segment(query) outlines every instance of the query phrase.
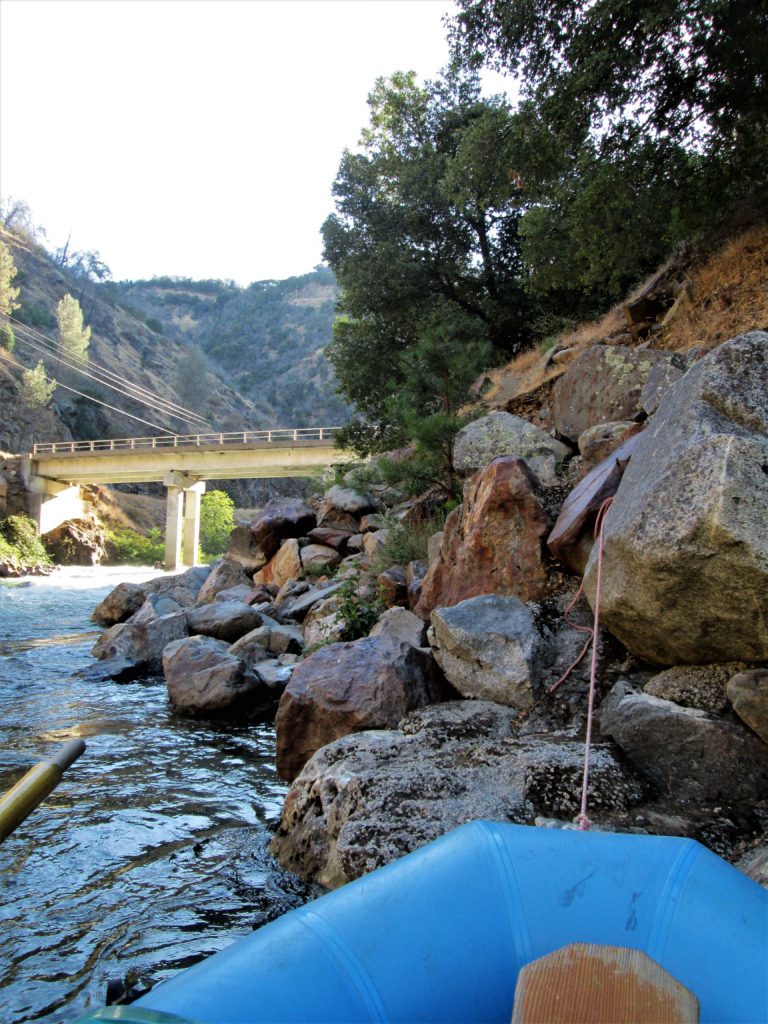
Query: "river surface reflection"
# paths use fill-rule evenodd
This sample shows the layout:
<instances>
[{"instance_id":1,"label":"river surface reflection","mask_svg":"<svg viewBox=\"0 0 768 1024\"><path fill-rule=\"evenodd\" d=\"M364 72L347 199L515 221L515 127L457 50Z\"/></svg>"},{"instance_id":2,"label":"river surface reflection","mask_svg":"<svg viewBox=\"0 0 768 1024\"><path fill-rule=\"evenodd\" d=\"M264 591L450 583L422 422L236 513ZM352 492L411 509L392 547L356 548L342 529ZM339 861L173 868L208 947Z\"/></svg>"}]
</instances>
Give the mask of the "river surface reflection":
<instances>
[{"instance_id":1,"label":"river surface reflection","mask_svg":"<svg viewBox=\"0 0 768 1024\"><path fill-rule=\"evenodd\" d=\"M107 978L136 974L142 983L156 983L310 897L310 891L276 865L266 850L286 789L274 771L274 733L272 725L225 727L182 719L170 714L163 679L147 679L128 684L96 684L74 677L76 670L93 662L89 652L97 634L88 619L95 605L119 580L149 578L151 571L97 568L60 570L49 578L0 583L0 792L4 792L30 767L72 736L85 738L87 751L67 772L61 785L0 848L0 1024L72 1021L87 1010L103 1005Z\"/></svg>"}]
</instances>

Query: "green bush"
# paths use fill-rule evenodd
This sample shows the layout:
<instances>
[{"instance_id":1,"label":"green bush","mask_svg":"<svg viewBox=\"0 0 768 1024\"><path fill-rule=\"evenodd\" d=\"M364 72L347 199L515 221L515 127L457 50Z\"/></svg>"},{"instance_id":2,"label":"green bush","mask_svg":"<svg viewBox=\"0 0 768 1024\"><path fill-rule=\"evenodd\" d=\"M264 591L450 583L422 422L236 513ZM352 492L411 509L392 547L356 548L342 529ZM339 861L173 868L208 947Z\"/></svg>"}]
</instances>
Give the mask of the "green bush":
<instances>
[{"instance_id":1,"label":"green bush","mask_svg":"<svg viewBox=\"0 0 768 1024\"><path fill-rule=\"evenodd\" d=\"M395 565L406 565L412 561L427 560L428 539L443 528L449 509L435 517L413 526L406 525L397 521L387 522L386 528L388 535L386 541L373 558L371 567L374 572L380 573Z\"/></svg>"},{"instance_id":2,"label":"green bush","mask_svg":"<svg viewBox=\"0 0 768 1024\"><path fill-rule=\"evenodd\" d=\"M56 326L56 317L47 309L43 303L38 301L28 305L24 304L19 308L15 315L18 320L31 327L41 327L50 328Z\"/></svg>"},{"instance_id":3,"label":"green bush","mask_svg":"<svg viewBox=\"0 0 768 1024\"><path fill-rule=\"evenodd\" d=\"M51 560L37 532L35 524L25 515L14 515L0 521L0 560L10 565L16 570L26 570L40 565L51 566Z\"/></svg>"},{"instance_id":4,"label":"green bush","mask_svg":"<svg viewBox=\"0 0 768 1024\"><path fill-rule=\"evenodd\" d=\"M107 541L108 563L113 564L128 564L153 565L158 562L162 562L164 558L164 540L160 528L152 528L147 536L138 533L132 529L115 527L108 532Z\"/></svg>"},{"instance_id":5,"label":"green bush","mask_svg":"<svg viewBox=\"0 0 768 1024\"><path fill-rule=\"evenodd\" d=\"M340 602L337 611L337 617L343 624L342 640L347 641L353 641L368 635L383 611L383 604L378 597L372 600L365 600L360 597L358 591L360 576L359 572L350 576L342 585L337 592Z\"/></svg>"},{"instance_id":6,"label":"green bush","mask_svg":"<svg viewBox=\"0 0 768 1024\"><path fill-rule=\"evenodd\" d=\"M12 353L15 347L15 337L12 329L10 325L0 326L0 346L10 353Z\"/></svg>"}]
</instances>

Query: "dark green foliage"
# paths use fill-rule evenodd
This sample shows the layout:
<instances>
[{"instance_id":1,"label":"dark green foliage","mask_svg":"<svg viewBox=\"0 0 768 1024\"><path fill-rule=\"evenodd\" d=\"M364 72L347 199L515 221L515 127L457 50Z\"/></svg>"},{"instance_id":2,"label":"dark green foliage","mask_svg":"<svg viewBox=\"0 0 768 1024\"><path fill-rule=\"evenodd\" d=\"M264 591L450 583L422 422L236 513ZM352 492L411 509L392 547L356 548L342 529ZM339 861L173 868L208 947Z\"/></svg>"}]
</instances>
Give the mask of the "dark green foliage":
<instances>
[{"instance_id":1,"label":"dark green foliage","mask_svg":"<svg viewBox=\"0 0 768 1024\"><path fill-rule=\"evenodd\" d=\"M342 286L341 312L327 353L345 395L361 413L338 440L364 455L415 442L415 451L406 468L414 490L435 482L453 492L452 441L463 422L457 411L468 399L470 385L481 370L530 344L530 304L523 287L518 231L521 213L517 183L511 174L510 113L502 99L483 100L475 78L449 74L421 88L412 72L378 80L369 98L370 123L363 133L363 152L344 154L334 186L337 212L323 226L325 256Z\"/></svg>"},{"instance_id":2,"label":"dark green foliage","mask_svg":"<svg viewBox=\"0 0 768 1024\"><path fill-rule=\"evenodd\" d=\"M466 338L448 328L439 328L426 333L406 352L399 357L402 381L399 392L391 398L388 411L391 422L402 424L403 433L410 439L414 451L406 458L398 461L382 459L380 465L386 481L405 488L408 493L417 494L430 487L441 487L447 499L458 495L459 489L454 467L454 450L457 433L473 417L461 411L472 397L477 401L478 395L471 396L471 389L479 374L491 361L492 351L489 343ZM474 415L479 415L479 408L475 407Z\"/></svg>"},{"instance_id":3,"label":"dark green foliage","mask_svg":"<svg viewBox=\"0 0 768 1024\"><path fill-rule=\"evenodd\" d=\"M51 560L37 532L35 524L25 515L14 515L0 521L0 561L9 564L18 572L40 566L51 566Z\"/></svg>"},{"instance_id":4,"label":"dark green foliage","mask_svg":"<svg viewBox=\"0 0 768 1024\"><path fill-rule=\"evenodd\" d=\"M529 287L542 306L583 315L619 298L626 288L659 263L676 243L719 228L730 216L755 220L768 213L768 67L765 60L765 40L768 36L768 6L743 0L600 0L596 3L550 0L510 4L505 0L459 0L460 13L451 25L455 59L473 68L485 64L519 76L524 97L514 116L516 164L527 207L521 223L521 251L529 272Z\"/></svg>"},{"instance_id":5,"label":"dark green foliage","mask_svg":"<svg viewBox=\"0 0 768 1024\"><path fill-rule=\"evenodd\" d=\"M13 330L10 324L2 324L0 327L0 347L11 353L15 347L15 338Z\"/></svg>"},{"instance_id":6,"label":"dark green foliage","mask_svg":"<svg viewBox=\"0 0 768 1024\"><path fill-rule=\"evenodd\" d=\"M151 317L146 320L147 326L155 333L159 334L163 334L163 325L157 318Z\"/></svg>"},{"instance_id":7,"label":"dark green foliage","mask_svg":"<svg viewBox=\"0 0 768 1024\"><path fill-rule=\"evenodd\" d=\"M23 303L15 314L16 318L23 323L32 327L38 327L51 328L56 326L56 316L50 311L40 302L34 302L27 305Z\"/></svg>"}]
</instances>

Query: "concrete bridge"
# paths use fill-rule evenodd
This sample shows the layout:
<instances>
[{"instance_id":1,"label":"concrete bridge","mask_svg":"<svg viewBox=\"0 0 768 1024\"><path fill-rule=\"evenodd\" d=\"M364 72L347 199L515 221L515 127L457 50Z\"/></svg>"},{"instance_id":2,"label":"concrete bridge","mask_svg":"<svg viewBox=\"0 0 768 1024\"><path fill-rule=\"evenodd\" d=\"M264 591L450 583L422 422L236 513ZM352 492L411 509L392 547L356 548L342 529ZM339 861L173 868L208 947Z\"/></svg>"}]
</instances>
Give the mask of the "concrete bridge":
<instances>
[{"instance_id":1,"label":"concrete bridge","mask_svg":"<svg viewBox=\"0 0 768 1024\"><path fill-rule=\"evenodd\" d=\"M165 564L167 570L196 563L199 538L200 500L207 480L303 477L318 475L331 464L350 461L355 456L332 445L336 427L269 430L34 444L33 451L22 460L22 474L35 499L32 513L43 535L68 520L84 516L81 484L108 484L138 482L162 482L167 489Z\"/></svg>"}]
</instances>

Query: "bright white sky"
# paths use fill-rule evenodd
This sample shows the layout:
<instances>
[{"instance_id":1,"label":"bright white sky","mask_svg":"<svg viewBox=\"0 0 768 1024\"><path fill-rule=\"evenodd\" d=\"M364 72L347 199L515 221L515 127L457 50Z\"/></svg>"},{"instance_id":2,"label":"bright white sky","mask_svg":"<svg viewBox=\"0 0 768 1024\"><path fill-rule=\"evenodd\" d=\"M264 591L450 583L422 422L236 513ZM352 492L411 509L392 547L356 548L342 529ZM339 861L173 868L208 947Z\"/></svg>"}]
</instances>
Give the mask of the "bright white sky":
<instances>
[{"instance_id":1,"label":"bright white sky","mask_svg":"<svg viewBox=\"0 0 768 1024\"><path fill-rule=\"evenodd\" d=\"M442 16L456 9L448 0L0 0L0 194L25 199L52 246L62 245L71 231L73 249L98 250L117 280L165 275L234 279L240 284L307 273L321 260L320 225L333 208L331 188L344 147L355 147L368 116L366 99L376 77L414 68L421 78L433 77L449 56Z\"/></svg>"}]
</instances>

